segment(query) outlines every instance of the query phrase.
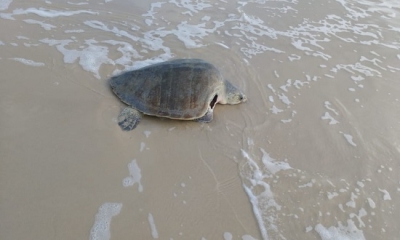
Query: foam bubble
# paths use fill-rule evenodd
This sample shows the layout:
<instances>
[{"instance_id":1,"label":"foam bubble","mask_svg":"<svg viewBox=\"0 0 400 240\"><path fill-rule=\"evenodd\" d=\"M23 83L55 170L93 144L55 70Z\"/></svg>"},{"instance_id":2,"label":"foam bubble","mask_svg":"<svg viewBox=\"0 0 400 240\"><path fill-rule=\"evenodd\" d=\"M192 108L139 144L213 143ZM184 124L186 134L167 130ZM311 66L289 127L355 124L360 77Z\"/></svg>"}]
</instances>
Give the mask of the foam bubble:
<instances>
[{"instance_id":1,"label":"foam bubble","mask_svg":"<svg viewBox=\"0 0 400 240\"><path fill-rule=\"evenodd\" d=\"M273 114L277 114L281 112L283 112L283 110L278 108L277 108L274 104L270 109Z\"/></svg>"},{"instance_id":2,"label":"foam bubble","mask_svg":"<svg viewBox=\"0 0 400 240\"><path fill-rule=\"evenodd\" d=\"M232 236L233 237L231 233L229 232L224 232L223 236L224 238L224 240L232 240Z\"/></svg>"},{"instance_id":3,"label":"foam bubble","mask_svg":"<svg viewBox=\"0 0 400 240\"><path fill-rule=\"evenodd\" d=\"M370 198L367 198L368 203L371 208L374 209L376 206L375 202Z\"/></svg>"},{"instance_id":4,"label":"foam bubble","mask_svg":"<svg viewBox=\"0 0 400 240\"><path fill-rule=\"evenodd\" d=\"M122 183L124 187L127 187L132 186L136 183L138 183L138 191L141 192L143 191L143 187L141 183L141 170L137 164L136 159L134 159L128 164L128 168L130 176L124 178Z\"/></svg>"},{"instance_id":5,"label":"foam bubble","mask_svg":"<svg viewBox=\"0 0 400 240\"><path fill-rule=\"evenodd\" d=\"M32 60L21 58L10 58L10 59L24 64L30 66L38 67L45 66L45 64L41 62L36 62Z\"/></svg>"},{"instance_id":6,"label":"foam bubble","mask_svg":"<svg viewBox=\"0 0 400 240\"><path fill-rule=\"evenodd\" d=\"M12 1L13 0L0 0L0 10L7 10Z\"/></svg>"},{"instance_id":7,"label":"foam bubble","mask_svg":"<svg viewBox=\"0 0 400 240\"><path fill-rule=\"evenodd\" d=\"M319 235L322 240L365 240L364 234L361 230L357 228L352 220L348 219L347 222L347 226L343 225L339 221L337 227L333 226L326 228L321 224L317 224L314 228L315 230Z\"/></svg>"},{"instance_id":8,"label":"foam bubble","mask_svg":"<svg viewBox=\"0 0 400 240\"><path fill-rule=\"evenodd\" d=\"M23 21L30 24L36 24L40 25L43 29L48 30L52 30L50 29L55 28L57 27L51 24L44 23L44 22L32 19L24 19Z\"/></svg>"},{"instance_id":9,"label":"foam bubble","mask_svg":"<svg viewBox=\"0 0 400 240\"><path fill-rule=\"evenodd\" d=\"M332 125L339 123L339 121L338 121L331 116L328 112L325 112L325 115L320 118L323 120L329 120L329 124Z\"/></svg>"},{"instance_id":10,"label":"foam bubble","mask_svg":"<svg viewBox=\"0 0 400 240\"><path fill-rule=\"evenodd\" d=\"M150 135L151 133L152 132L147 130L143 132L147 139Z\"/></svg>"},{"instance_id":11,"label":"foam bubble","mask_svg":"<svg viewBox=\"0 0 400 240\"><path fill-rule=\"evenodd\" d=\"M242 238L242 240L258 240L250 235L243 235Z\"/></svg>"},{"instance_id":12,"label":"foam bubble","mask_svg":"<svg viewBox=\"0 0 400 240\"><path fill-rule=\"evenodd\" d=\"M359 211L358 215L353 213L349 214L350 218L355 218L353 217L357 218L357 219L359 223L359 227L362 228L366 226L364 222L362 221L362 217L366 216L367 214L366 210L363 208L362 207Z\"/></svg>"},{"instance_id":13,"label":"foam bubble","mask_svg":"<svg viewBox=\"0 0 400 240\"><path fill-rule=\"evenodd\" d=\"M203 0L197 1L182 1L178 2L175 0L170 0L169 2L174 4L178 7L188 9L187 13L192 16L193 16L193 13L197 13L202 10L206 8L212 7L212 5Z\"/></svg>"},{"instance_id":14,"label":"foam bubble","mask_svg":"<svg viewBox=\"0 0 400 240\"><path fill-rule=\"evenodd\" d=\"M93 73L96 77L100 79L99 69L102 64L115 64L114 61L108 58L108 47L96 45L97 41L92 39L85 40L86 47L81 50L69 49L65 47L69 44L74 42L71 40L58 40L45 38L39 41L49 44L49 46L56 46L58 50L64 55L64 63L74 63L79 57L79 63L83 69Z\"/></svg>"},{"instance_id":15,"label":"foam bubble","mask_svg":"<svg viewBox=\"0 0 400 240\"><path fill-rule=\"evenodd\" d=\"M268 97L269 101L273 103L274 101L274 100L273 96L270 96Z\"/></svg>"},{"instance_id":16,"label":"foam bubble","mask_svg":"<svg viewBox=\"0 0 400 240\"><path fill-rule=\"evenodd\" d=\"M140 152L142 152L145 148L145 144L146 143L142 142L140 144Z\"/></svg>"},{"instance_id":17,"label":"foam bubble","mask_svg":"<svg viewBox=\"0 0 400 240\"><path fill-rule=\"evenodd\" d=\"M329 200L330 200L339 195L337 192L327 192L327 196Z\"/></svg>"},{"instance_id":18,"label":"foam bubble","mask_svg":"<svg viewBox=\"0 0 400 240\"><path fill-rule=\"evenodd\" d=\"M260 148L261 151L263 155L262 158L262 162L267 170L273 174L274 174L280 171L285 170L291 169L290 165L286 162L278 161L269 156L269 155L264 149Z\"/></svg>"},{"instance_id":19,"label":"foam bubble","mask_svg":"<svg viewBox=\"0 0 400 240\"><path fill-rule=\"evenodd\" d=\"M352 191L351 196L351 200L346 203L346 206L353 208L357 207L356 206L355 198L356 199L358 198Z\"/></svg>"},{"instance_id":20,"label":"foam bubble","mask_svg":"<svg viewBox=\"0 0 400 240\"><path fill-rule=\"evenodd\" d=\"M12 14L13 15L31 14L35 14L42 17L52 18L59 17L72 16L78 14L88 14L97 15L98 13L96 12L84 10L68 11L63 11L51 10L43 8L29 8L25 9L15 9Z\"/></svg>"},{"instance_id":21,"label":"foam bubble","mask_svg":"<svg viewBox=\"0 0 400 240\"><path fill-rule=\"evenodd\" d=\"M106 240L110 239L111 235L110 228L111 218L119 214L122 207L122 203L103 203L105 204L101 205L95 217L95 220L90 232L90 240Z\"/></svg>"},{"instance_id":22,"label":"foam bubble","mask_svg":"<svg viewBox=\"0 0 400 240\"><path fill-rule=\"evenodd\" d=\"M288 105L292 104L292 103L286 95L282 93L283 94L278 94L279 99L285 104Z\"/></svg>"},{"instance_id":23,"label":"foam bubble","mask_svg":"<svg viewBox=\"0 0 400 240\"><path fill-rule=\"evenodd\" d=\"M286 170L292 168L285 162L280 162L272 159L264 149L260 149L263 154L262 160L263 168L260 168L256 162L251 158L247 152L241 149L242 156L247 160L246 165L246 171L241 171L244 175L243 177L246 181L242 185L252 205L254 215L256 219L263 239L268 239L268 235L267 230L272 230L276 232L278 231L275 222L275 217L272 216L275 210L280 210L281 206L274 200L272 190L271 192L270 185L265 181L272 175L282 170ZM254 189L262 190L264 191L258 191Z\"/></svg>"},{"instance_id":24,"label":"foam bubble","mask_svg":"<svg viewBox=\"0 0 400 240\"><path fill-rule=\"evenodd\" d=\"M155 223L153 217L151 213L149 213L148 216L148 220L151 230L151 232L153 239L158 239L159 235L158 237L158 231L157 231Z\"/></svg>"},{"instance_id":25,"label":"foam bubble","mask_svg":"<svg viewBox=\"0 0 400 240\"><path fill-rule=\"evenodd\" d=\"M391 200L391 197L388 191L384 189L378 189L379 191L383 193L383 200Z\"/></svg>"},{"instance_id":26,"label":"foam bubble","mask_svg":"<svg viewBox=\"0 0 400 240\"><path fill-rule=\"evenodd\" d=\"M68 33L82 33L85 31L82 29L69 29L71 30L66 30L63 32Z\"/></svg>"},{"instance_id":27,"label":"foam bubble","mask_svg":"<svg viewBox=\"0 0 400 240\"><path fill-rule=\"evenodd\" d=\"M339 115L339 114L335 109L331 107L331 103L329 101L325 101L324 104L325 108L326 108L334 113L336 114L334 115Z\"/></svg>"},{"instance_id":28,"label":"foam bubble","mask_svg":"<svg viewBox=\"0 0 400 240\"><path fill-rule=\"evenodd\" d=\"M349 144L355 147L358 146L354 143L353 139L353 136L349 134L344 134L346 133L339 132L342 133L345 138Z\"/></svg>"}]
</instances>

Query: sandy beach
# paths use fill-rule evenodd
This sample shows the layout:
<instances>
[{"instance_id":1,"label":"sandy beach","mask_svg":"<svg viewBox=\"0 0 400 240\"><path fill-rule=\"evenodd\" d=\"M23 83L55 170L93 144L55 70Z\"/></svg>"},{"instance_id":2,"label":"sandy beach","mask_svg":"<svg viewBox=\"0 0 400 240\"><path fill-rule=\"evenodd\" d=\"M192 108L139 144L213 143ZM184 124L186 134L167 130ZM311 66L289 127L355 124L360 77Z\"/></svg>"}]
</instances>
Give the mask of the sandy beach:
<instances>
[{"instance_id":1,"label":"sandy beach","mask_svg":"<svg viewBox=\"0 0 400 240\"><path fill-rule=\"evenodd\" d=\"M0 0L0 189L0 239L83 239L98 240L121 239L239 239L243 240L308 239L398 239L400 215L400 79L400 3L384 0L355 2L348 0L322 1L180 1L48 1L22 2L14 0ZM247 95L247 103L232 106L216 105L213 122L179 121L145 116L135 130L122 132L117 122L118 113L126 106L111 91L108 81L113 75L175 58L201 58L215 65L224 76Z\"/></svg>"}]
</instances>

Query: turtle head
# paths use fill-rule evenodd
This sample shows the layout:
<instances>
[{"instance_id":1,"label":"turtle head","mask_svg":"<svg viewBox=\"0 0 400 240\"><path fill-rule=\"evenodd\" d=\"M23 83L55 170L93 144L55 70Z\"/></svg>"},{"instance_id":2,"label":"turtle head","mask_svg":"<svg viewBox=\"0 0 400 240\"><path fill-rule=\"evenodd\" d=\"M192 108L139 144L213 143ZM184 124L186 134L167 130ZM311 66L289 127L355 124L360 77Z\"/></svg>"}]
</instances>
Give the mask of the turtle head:
<instances>
[{"instance_id":1,"label":"turtle head","mask_svg":"<svg viewBox=\"0 0 400 240\"><path fill-rule=\"evenodd\" d=\"M223 96L221 99L219 103L224 104L238 104L247 101L247 97L238 89L229 82L230 81L225 80L224 83L224 89L225 87Z\"/></svg>"}]
</instances>

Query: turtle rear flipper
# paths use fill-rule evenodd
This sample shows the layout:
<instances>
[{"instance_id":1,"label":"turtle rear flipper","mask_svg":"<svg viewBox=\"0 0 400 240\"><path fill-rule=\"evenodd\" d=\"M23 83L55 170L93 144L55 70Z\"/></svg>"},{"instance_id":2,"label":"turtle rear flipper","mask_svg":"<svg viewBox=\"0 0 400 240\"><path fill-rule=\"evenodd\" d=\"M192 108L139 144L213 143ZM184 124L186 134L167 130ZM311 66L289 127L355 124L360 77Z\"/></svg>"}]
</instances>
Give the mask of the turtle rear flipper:
<instances>
[{"instance_id":1,"label":"turtle rear flipper","mask_svg":"<svg viewBox=\"0 0 400 240\"><path fill-rule=\"evenodd\" d=\"M195 119L194 121L199 122L203 122L207 123L212 121L213 119L213 109L211 109L209 108L204 116L200 118Z\"/></svg>"},{"instance_id":2,"label":"turtle rear flipper","mask_svg":"<svg viewBox=\"0 0 400 240\"><path fill-rule=\"evenodd\" d=\"M133 130L137 125L140 121L141 117L141 113L133 108L127 107L128 108L124 108L120 113L118 117L118 124L121 128L122 130L127 131Z\"/></svg>"}]
</instances>

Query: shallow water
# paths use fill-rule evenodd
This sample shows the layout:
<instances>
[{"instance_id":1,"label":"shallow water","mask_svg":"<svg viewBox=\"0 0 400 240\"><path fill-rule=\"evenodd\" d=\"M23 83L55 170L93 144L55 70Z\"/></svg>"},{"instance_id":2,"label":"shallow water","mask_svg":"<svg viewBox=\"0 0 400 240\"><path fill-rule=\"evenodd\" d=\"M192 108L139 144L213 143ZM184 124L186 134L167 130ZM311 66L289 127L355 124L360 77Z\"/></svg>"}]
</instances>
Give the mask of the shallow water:
<instances>
[{"instance_id":1,"label":"shallow water","mask_svg":"<svg viewBox=\"0 0 400 240\"><path fill-rule=\"evenodd\" d=\"M398 76L400 69L400 4L395 1L358 1L342 0L320 1L208 1L172 0L163 2L89 1L45 1L25 2L0 0L0 101L0 239L333 239L398 239L400 180L399 168L400 158L400 87ZM111 93L106 80L117 73L173 58L204 58L218 67L223 75L246 93L249 102L233 106L216 106L213 123L205 124L145 117L133 132L121 132L116 121L117 114L124 105Z\"/></svg>"}]
</instances>

